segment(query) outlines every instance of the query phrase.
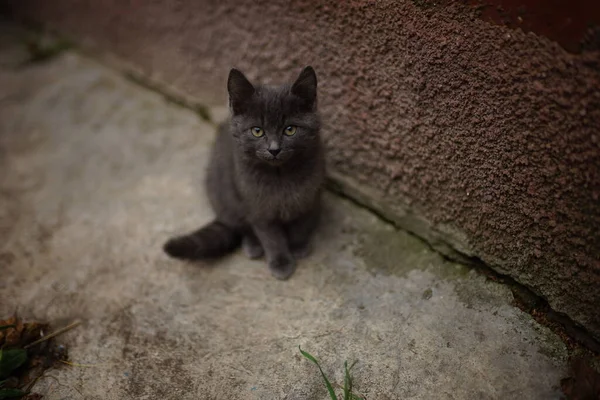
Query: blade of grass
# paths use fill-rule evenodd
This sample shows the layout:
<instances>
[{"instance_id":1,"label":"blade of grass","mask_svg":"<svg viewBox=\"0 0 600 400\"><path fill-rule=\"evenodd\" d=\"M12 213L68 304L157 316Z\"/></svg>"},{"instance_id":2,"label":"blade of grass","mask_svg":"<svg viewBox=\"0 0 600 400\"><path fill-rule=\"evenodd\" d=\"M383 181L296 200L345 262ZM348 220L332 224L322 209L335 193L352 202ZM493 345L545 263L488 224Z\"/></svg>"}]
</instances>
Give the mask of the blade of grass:
<instances>
[{"instance_id":1,"label":"blade of grass","mask_svg":"<svg viewBox=\"0 0 600 400\"><path fill-rule=\"evenodd\" d=\"M0 378L4 379L8 377L12 372L26 362L27 358L27 352L22 349L0 349Z\"/></svg>"},{"instance_id":2,"label":"blade of grass","mask_svg":"<svg viewBox=\"0 0 600 400\"><path fill-rule=\"evenodd\" d=\"M352 369L356 364L359 360L355 360L348 368L347 362L344 363L345 373L344 391L345 395L345 400L363 400L358 396L353 394L353 379L350 373Z\"/></svg>"},{"instance_id":3,"label":"blade of grass","mask_svg":"<svg viewBox=\"0 0 600 400\"><path fill-rule=\"evenodd\" d=\"M26 395L26 394L27 393L17 389L0 389L0 399L20 398Z\"/></svg>"},{"instance_id":4,"label":"blade of grass","mask_svg":"<svg viewBox=\"0 0 600 400\"><path fill-rule=\"evenodd\" d=\"M350 396L352 391L352 380L349 373L348 364L346 360L344 363L345 376L344 377L344 389L343 387L344 395L344 400L350 400Z\"/></svg>"},{"instance_id":5,"label":"blade of grass","mask_svg":"<svg viewBox=\"0 0 600 400\"><path fill-rule=\"evenodd\" d=\"M25 349L27 349L40 343L50 339L67 331L74 328L82 323L80 322L82 321L75 321L67 326L62 328L43 337L23 347Z\"/></svg>"},{"instance_id":6,"label":"blade of grass","mask_svg":"<svg viewBox=\"0 0 600 400\"><path fill-rule=\"evenodd\" d=\"M0 326L0 331L6 330L11 328L15 328L17 326L14 324L10 324L12 325L6 325Z\"/></svg>"},{"instance_id":7,"label":"blade of grass","mask_svg":"<svg viewBox=\"0 0 600 400\"><path fill-rule=\"evenodd\" d=\"M332 400L338 400L338 399L332 386L330 382L324 373L321 367L316 359L310 354L302 350L299 345L299 349L302 355L306 358L312 362L318 367L321 374L323 378L328 391L330 396Z\"/></svg>"},{"instance_id":8,"label":"blade of grass","mask_svg":"<svg viewBox=\"0 0 600 400\"><path fill-rule=\"evenodd\" d=\"M350 400L366 400L366 397L360 397L363 395L351 393L350 396ZM343 390L343 386L334 382L335 383L332 383L333 386L342 390Z\"/></svg>"},{"instance_id":9,"label":"blade of grass","mask_svg":"<svg viewBox=\"0 0 600 400\"><path fill-rule=\"evenodd\" d=\"M348 370L351 371L358 362L358 360L355 360L351 365Z\"/></svg>"}]
</instances>

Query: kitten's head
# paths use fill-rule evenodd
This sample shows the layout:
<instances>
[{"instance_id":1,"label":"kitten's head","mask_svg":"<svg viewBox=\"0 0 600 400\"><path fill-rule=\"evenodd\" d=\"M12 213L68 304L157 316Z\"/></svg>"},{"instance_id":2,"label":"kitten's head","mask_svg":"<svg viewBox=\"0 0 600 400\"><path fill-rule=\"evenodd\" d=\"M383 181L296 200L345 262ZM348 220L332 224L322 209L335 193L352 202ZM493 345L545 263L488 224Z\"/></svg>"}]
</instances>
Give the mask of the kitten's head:
<instances>
[{"instance_id":1,"label":"kitten's head","mask_svg":"<svg viewBox=\"0 0 600 400\"><path fill-rule=\"evenodd\" d=\"M304 68L294 83L275 87L252 85L238 69L231 69L228 80L229 103L231 111L231 129L239 150L247 159L274 166L280 166L292 160L307 156L314 152L319 144L319 130L320 126L317 110L317 79L314 69L309 66Z\"/></svg>"}]
</instances>

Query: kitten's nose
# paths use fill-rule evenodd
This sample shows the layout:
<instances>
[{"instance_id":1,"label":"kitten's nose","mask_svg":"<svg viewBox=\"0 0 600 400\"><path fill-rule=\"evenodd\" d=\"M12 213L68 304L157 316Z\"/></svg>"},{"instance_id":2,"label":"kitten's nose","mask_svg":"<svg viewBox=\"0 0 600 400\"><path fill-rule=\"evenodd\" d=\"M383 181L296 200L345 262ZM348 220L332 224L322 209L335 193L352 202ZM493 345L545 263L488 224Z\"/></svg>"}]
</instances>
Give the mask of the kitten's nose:
<instances>
[{"instance_id":1,"label":"kitten's nose","mask_svg":"<svg viewBox=\"0 0 600 400\"><path fill-rule=\"evenodd\" d=\"M274 148L276 149L269 149L268 151L275 157L280 153L280 149L278 148Z\"/></svg>"}]
</instances>

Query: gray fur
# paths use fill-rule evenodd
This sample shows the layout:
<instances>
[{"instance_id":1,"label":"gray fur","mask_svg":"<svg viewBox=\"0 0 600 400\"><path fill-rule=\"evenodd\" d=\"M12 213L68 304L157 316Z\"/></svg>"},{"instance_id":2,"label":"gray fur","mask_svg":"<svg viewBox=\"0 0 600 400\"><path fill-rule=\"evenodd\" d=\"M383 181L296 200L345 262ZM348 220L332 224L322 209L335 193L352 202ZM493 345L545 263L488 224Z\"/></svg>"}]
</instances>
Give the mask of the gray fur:
<instances>
[{"instance_id":1,"label":"gray fur","mask_svg":"<svg viewBox=\"0 0 600 400\"><path fill-rule=\"evenodd\" d=\"M206 182L209 199L216 215L215 221L187 235L173 238L165 244L164 249L171 256L184 259L204 259L221 255L233 250L241 243L246 254L251 258L258 258L265 254L272 275L279 279L288 279L295 271L295 260L307 254L311 236L318 223L320 211L320 196L325 170L324 152L320 137L320 122L317 110L317 80L313 69L307 66L293 84L274 87L252 85L240 71L231 69L228 81L231 115L230 119L220 126L208 169ZM252 133L252 127L262 127L263 137L257 138ZM283 131L289 126L296 127L294 136L286 136Z\"/></svg>"}]
</instances>

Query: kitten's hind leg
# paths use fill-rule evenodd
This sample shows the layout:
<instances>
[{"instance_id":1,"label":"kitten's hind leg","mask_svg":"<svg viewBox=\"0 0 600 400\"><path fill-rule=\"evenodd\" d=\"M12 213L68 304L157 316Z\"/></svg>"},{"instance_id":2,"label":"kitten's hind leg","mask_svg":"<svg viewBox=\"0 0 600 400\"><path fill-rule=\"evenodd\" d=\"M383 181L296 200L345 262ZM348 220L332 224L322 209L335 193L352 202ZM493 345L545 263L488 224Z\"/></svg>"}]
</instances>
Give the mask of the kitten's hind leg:
<instances>
[{"instance_id":1,"label":"kitten's hind leg","mask_svg":"<svg viewBox=\"0 0 600 400\"><path fill-rule=\"evenodd\" d=\"M311 252L311 241L312 235L318 225L319 217L319 211L315 210L292 222L286 226L286 232L291 253L297 261L298 260L307 257Z\"/></svg>"},{"instance_id":2,"label":"kitten's hind leg","mask_svg":"<svg viewBox=\"0 0 600 400\"><path fill-rule=\"evenodd\" d=\"M262 246L260 242L253 232L251 232L244 235L242 243L242 247L244 252L248 258L253 259L259 259L264 255L264 251Z\"/></svg>"}]
</instances>

